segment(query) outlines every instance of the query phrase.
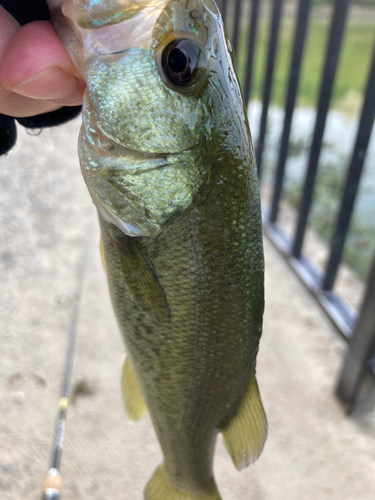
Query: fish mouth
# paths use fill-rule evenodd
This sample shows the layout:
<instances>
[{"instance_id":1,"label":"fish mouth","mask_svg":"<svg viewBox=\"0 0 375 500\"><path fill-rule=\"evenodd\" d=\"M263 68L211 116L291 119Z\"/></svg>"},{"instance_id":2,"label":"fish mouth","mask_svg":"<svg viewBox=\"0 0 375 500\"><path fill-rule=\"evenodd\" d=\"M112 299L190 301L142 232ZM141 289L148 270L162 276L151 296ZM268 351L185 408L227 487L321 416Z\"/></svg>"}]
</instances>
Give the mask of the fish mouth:
<instances>
[{"instance_id":1,"label":"fish mouth","mask_svg":"<svg viewBox=\"0 0 375 500\"><path fill-rule=\"evenodd\" d=\"M109 136L90 115L89 122L84 124L81 130L81 136L80 141L86 142L92 151L96 152L98 168L91 169L87 172L89 176L99 174L103 175L106 170L110 169L112 175L116 176L120 174L134 175L169 166L175 163L174 158L190 154L193 150L193 147L177 152L156 152L144 151L132 148L123 144Z\"/></svg>"}]
</instances>

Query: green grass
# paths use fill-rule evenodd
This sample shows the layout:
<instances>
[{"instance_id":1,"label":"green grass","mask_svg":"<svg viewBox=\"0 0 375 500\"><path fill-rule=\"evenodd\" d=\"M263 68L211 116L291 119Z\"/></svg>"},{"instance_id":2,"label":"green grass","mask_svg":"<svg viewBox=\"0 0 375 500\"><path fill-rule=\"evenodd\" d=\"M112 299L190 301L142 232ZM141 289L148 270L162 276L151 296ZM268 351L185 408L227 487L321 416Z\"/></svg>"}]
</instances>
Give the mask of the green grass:
<instances>
[{"instance_id":1,"label":"green grass","mask_svg":"<svg viewBox=\"0 0 375 500\"><path fill-rule=\"evenodd\" d=\"M332 105L337 107L350 90L361 96L365 85L375 36L375 22L353 21L348 23L345 35L333 94ZM315 106L317 102L329 31L329 19L312 19L308 31L299 85L298 100L297 105ZM294 34L294 21L287 18L282 21L280 29L279 42L272 91L272 103L282 106L285 101L290 65ZM263 19L259 24L255 61L252 99L261 99L263 94L263 86L269 34L269 20ZM238 52L238 61L237 66L240 83L244 83L247 43L247 34L246 26L243 26L243 34Z\"/></svg>"}]
</instances>

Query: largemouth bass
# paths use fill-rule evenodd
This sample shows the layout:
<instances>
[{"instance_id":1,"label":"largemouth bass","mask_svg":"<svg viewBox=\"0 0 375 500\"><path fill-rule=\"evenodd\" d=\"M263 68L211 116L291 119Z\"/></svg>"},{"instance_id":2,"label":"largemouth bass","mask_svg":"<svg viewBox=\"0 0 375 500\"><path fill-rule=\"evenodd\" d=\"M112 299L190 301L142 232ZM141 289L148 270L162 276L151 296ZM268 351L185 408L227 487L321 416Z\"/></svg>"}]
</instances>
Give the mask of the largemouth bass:
<instances>
[{"instance_id":1,"label":"largemouth bass","mask_svg":"<svg viewBox=\"0 0 375 500\"><path fill-rule=\"evenodd\" d=\"M266 436L266 420L255 377L255 368L263 314L263 254L258 183L250 134L244 106L219 12L213 0L50 0L51 12L57 31L87 83L79 145L79 153L83 175L99 214L102 239L102 252L113 306L128 352L122 375L123 394L130 419L137 420L148 409L163 452L164 462L156 471L145 489L146 500L211 500L220 498L213 476L213 455L218 432L222 432L226 446L237 468L242 469L259 456Z\"/></svg>"}]
</instances>

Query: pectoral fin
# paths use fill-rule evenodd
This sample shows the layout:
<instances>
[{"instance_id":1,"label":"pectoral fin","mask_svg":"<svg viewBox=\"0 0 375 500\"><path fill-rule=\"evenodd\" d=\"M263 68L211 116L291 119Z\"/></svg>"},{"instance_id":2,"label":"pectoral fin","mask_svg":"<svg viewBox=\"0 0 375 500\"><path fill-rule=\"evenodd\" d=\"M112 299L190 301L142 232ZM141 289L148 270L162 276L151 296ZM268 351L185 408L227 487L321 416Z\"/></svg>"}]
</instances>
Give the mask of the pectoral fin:
<instances>
[{"instance_id":1,"label":"pectoral fin","mask_svg":"<svg viewBox=\"0 0 375 500\"><path fill-rule=\"evenodd\" d=\"M127 236L114 226L102 224L102 230L106 230L108 236L111 241L118 256L124 280L133 299L139 306L140 308L160 322L168 321L170 313L168 305L163 289L151 264L141 251L138 241L138 238Z\"/></svg>"},{"instance_id":2,"label":"pectoral fin","mask_svg":"<svg viewBox=\"0 0 375 500\"><path fill-rule=\"evenodd\" d=\"M162 464L156 471L146 487L144 496L145 500L221 500L221 498L214 482L213 482L211 490L206 493L195 495L181 490L174 485L169 478L164 466Z\"/></svg>"},{"instance_id":3,"label":"pectoral fin","mask_svg":"<svg viewBox=\"0 0 375 500\"><path fill-rule=\"evenodd\" d=\"M263 448L267 433L267 422L266 417L261 400L255 374L254 374L251 380L242 402L236 415L222 431L226 447L237 469L240 470L247 466L258 458Z\"/></svg>"},{"instance_id":4,"label":"pectoral fin","mask_svg":"<svg viewBox=\"0 0 375 500\"><path fill-rule=\"evenodd\" d=\"M147 407L142 394L132 366L129 359L126 358L123 366L121 383L123 399L128 416L130 421L137 421L141 419L147 411Z\"/></svg>"}]
</instances>

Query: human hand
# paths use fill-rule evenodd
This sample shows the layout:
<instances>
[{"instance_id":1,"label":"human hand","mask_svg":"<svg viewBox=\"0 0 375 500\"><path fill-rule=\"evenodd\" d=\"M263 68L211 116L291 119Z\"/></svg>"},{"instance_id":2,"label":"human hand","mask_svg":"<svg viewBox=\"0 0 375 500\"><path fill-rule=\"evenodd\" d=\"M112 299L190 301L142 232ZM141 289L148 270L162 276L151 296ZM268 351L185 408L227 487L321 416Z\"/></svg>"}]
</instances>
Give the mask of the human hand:
<instances>
[{"instance_id":1,"label":"human hand","mask_svg":"<svg viewBox=\"0 0 375 500\"><path fill-rule=\"evenodd\" d=\"M16 117L25 117L53 111L63 106L73 106L81 104L85 85L80 74L74 66L53 27L49 21L35 21L22 26L0 5L0 113Z\"/></svg>"}]
</instances>

